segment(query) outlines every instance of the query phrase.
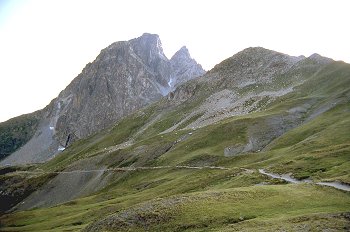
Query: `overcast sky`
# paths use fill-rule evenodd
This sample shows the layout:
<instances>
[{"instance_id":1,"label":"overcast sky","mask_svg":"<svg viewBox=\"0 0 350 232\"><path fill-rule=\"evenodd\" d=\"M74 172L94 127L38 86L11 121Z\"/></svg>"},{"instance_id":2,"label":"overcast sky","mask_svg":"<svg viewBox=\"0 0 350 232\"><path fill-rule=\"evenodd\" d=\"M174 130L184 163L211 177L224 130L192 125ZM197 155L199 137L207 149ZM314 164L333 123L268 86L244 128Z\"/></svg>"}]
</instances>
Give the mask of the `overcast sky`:
<instances>
[{"instance_id":1,"label":"overcast sky","mask_svg":"<svg viewBox=\"0 0 350 232\"><path fill-rule=\"evenodd\" d=\"M145 32L159 34L165 54L170 58L181 46L186 45L192 56L207 70L211 69L214 65L247 47L260 46L292 55L309 55L316 53L350 63L350 0L331 0L327 1L317 0L225 0L176 0L172 1L162 0L89 1L85 0L8 0L0 0L0 121L25 113L43 108L78 75L87 63L93 61L101 49L116 41L127 40L140 36Z\"/></svg>"}]
</instances>

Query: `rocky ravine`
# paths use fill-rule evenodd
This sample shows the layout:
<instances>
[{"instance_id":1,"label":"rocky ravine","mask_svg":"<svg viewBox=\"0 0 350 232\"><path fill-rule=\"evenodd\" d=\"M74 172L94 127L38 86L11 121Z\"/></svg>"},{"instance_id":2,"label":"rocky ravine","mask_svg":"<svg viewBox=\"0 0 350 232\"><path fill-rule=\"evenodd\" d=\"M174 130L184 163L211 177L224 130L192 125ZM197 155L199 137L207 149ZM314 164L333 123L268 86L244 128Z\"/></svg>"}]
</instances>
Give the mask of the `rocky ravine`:
<instances>
[{"instance_id":1,"label":"rocky ravine","mask_svg":"<svg viewBox=\"0 0 350 232\"><path fill-rule=\"evenodd\" d=\"M130 40L113 43L102 51L92 63L87 64L81 73L41 112L43 116L34 135L26 144L2 161L0 165L40 162L45 161L78 139L83 138L108 127L121 118L151 103L168 94L176 85L204 74L204 70L190 55L187 49L183 47L169 60L164 54L159 36L145 33L141 37Z\"/></svg>"}]
</instances>

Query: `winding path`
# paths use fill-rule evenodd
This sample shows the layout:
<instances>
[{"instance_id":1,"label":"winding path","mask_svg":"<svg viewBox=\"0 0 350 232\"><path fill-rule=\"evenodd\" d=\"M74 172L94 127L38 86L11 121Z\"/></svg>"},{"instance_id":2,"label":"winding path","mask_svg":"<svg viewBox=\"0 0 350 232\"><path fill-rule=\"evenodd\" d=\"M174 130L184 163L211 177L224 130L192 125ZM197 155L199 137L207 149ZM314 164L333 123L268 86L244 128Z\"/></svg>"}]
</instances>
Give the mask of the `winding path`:
<instances>
[{"instance_id":1,"label":"winding path","mask_svg":"<svg viewBox=\"0 0 350 232\"><path fill-rule=\"evenodd\" d=\"M53 174L62 174L81 173L102 172L110 172L127 171L146 170L167 169L195 169L199 170L206 169L230 170L230 168L223 167L217 166L156 166L150 167L128 167L114 168L100 169L82 170L62 171L45 171L41 170L31 171L17 171L14 173L23 174Z\"/></svg>"},{"instance_id":2,"label":"winding path","mask_svg":"<svg viewBox=\"0 0 350 232\"><path fill-rule=\"evenodd\" d=\"M168 166L134 167L126 167L114 168L100 169L82 170L60 171L51 171L53 172L40 170L30 171L17 171L14 173L21 174L65 174L80 173L103 172L122 172L129 171L146 170L169 169L190 169L201 170L205 169L220 170L233 170L230 168L219 166L194 166L179 165L175 166ZM284 180L290 183L296 184L305 183L314 184L332 187L338 189L345 191L350 191L350 185L345 184L338 182L314 182L308 179L304 180L299 180L294 178L288 174L283 174L281 175L267 172L263 169L258 169L259 173L271 177L271 178ZM241 168L241 169L246 171L255 172L253 170Z\"/></svg>"},{"instance_id":3,"label":"winding path","mask_svg":"<svg viewBox=\"0 0 350 232\"><path fill-rule=\"evenodd\" d=\"M345 184L338 182L318 182L314 183L313 181L309 179L303 180L298 180L294 178L287 174L282 174L282 175L271 173L266 172L264 169L259 169L259 173L270 177L276 179L281 179L291 183L297 184L302 183L307 183L320 185L327 186L346 191L350 191L350 185Z\"/></svg>"}]
</instances>

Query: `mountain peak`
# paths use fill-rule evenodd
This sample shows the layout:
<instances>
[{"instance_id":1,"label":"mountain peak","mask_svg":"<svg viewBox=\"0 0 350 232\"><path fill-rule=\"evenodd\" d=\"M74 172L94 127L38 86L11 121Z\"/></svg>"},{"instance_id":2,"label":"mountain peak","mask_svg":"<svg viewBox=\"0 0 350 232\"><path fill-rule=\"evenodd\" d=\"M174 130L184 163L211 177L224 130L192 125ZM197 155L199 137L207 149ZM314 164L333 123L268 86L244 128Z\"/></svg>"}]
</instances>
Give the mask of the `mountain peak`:
<instances>
[{"instance_id":1,"label":"mountain peak","mask_svg":"<svg viewBox=\"0 0 350 232\"><path fill-rule=\"evenodd\" d=\"M237 53L236 55L243 55L241 54L250 55L261 55L270 54L274 54L278 53L278 52L261 47L249 47Z\"/></svg>"},{"instance_id":2,"label":"mountain peak","mask_svg":"<svg viewBox=\"0 0 350 232\"><path fill-rule=\"evenodd\" d=\"M190 60L192 59L190 55L189 51L186 46L182 46L172 57L171 60L183 59Z\"/></svg>"},{"instance_id":3,"label":"mountain peak","mask_svg":"<svg viewBox=\"0 0 350 232\"><path fill-rule=\"evenodd\" d=\"M143 37L141 38L148 37L152 37L159 38L159 35L157 34L147 33L143 33L140 37L140 38Z\"/></svg>"},{"instance_id":4,"label":"mountain peak","mask_svg":"<svg viewBox=\"0 0 350 232\"><path fill-rule=\"evenodd\" d=\"M178 52L189 53L189 52L186 46L182 46Z\"/></svg>"},{"instance_id":5,"label":"mountain peak","mask_svg":"<svg viewBox=\"0 0 350 232\"><path fill-rule=\"evenodd\" d=\"M314 53L307 58L310 59L316 62L317 63L322 64L326 64L332 62L333 60L329 58L321 56L321 55L317 53Z\"/></svg>"},{"instance_id":6,"label":"mountain peak","mask_svg":"<svg viewBox=\"0 0 350 232\"><path fill-rule=\"evenodd\" d=\"M232 77L232 79L226 79L231 84L238 84L240 85L245 82L255 82L258 80L261 82L269 81L271 76L275 75L275 73L282 73L287 70L291 67L298 62L304 58L291 56L278 52L260 47L249 47L237 53L231 57L223 61L215 66L210 72L211 74L217 73L217 76L220 77L228 75ZM265 75L259 75L263 73ZM240 78L244 76L244 79Z\"/></svg>"},{"instance_id":7,"label":"mountain peak","mask_svg":"<svg viewBox=\"0 0 350 232\"><path fill-rule=\"evenodd\" d=\"M205 72L200 64L197 63L191 56L186 46L183 46L174 54L170 60L171 63L174 70L175 75L175 79L170 81L169 83L170 87L172 87L183 83L193 78L203 75Z\"/></svg>"},{"instance_id":8,"label":"mountain peak","mask_svg":"<svg viewBox=\"0 0 350 232\"><path fill-rule=\"evenodd\" d=\"M171 58L171 60L184 59L184 58L187 59L191 59L190 53L189 53L188 49L184 46L180 48Z\"/></svg>"},{"instance_id":9,"label":"mountain peak","mask_svg":"<svg viewBox=\"0 0 350 232\"><path fill-rule=\"evenodd\" d=\"M141 57L145 60L149 61L149 64L153 62L155 58L156 59L160 59L159 58L165 61L167 61L168 60L163 51L161 40L157 34L144 33L143 35L137 38L130 40L130 43L134 51L137 55Z\"/></svg>"},{"instance_id":10,"label":"mountain peak","mask_svg":"<svg viewBox=\"0 0 350 232\"><path fill-rule=\"evenodd\" d=\"M149 72L156 73L160 74L155 76L156 80L162 87L161 88L165 87L165 85L167 89L168 84L167 84L170 79L171 73L171 65L168 58L164 54L161 41L157 34L144 33L142 36L133 39L129 41L131 52L138 57L139 57L143 64L147 67L149 67ZM166 95L168 91L162 90L162 94Z\"/></svg>"}]
</instances>

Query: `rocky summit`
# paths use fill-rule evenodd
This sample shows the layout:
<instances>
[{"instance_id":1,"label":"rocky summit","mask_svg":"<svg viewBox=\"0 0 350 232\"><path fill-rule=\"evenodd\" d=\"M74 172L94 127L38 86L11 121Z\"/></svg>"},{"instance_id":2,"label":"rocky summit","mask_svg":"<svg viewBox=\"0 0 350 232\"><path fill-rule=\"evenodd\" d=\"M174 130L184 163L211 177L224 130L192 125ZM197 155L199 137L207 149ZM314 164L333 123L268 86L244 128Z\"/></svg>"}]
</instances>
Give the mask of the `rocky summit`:
<instances>
[{"instance_id":1,"label":"rocky summit","mask_svg":"<svg viewBox=\"0 0 350 232\"><path fill-rule=\"evenodd\" d=\"M116 42L101 51L95 60L87 65L77 77L44 109L39 113L41 120L36 123L37 129L31 138L25 137L19 147L15 147L14 152L6 159L0 164L13 164L39 162L45 161L60 151L69 146L72 142L85 137L109 127L123 117L155 101L168 94L175 85L205 74L203 68L193 60L186 48L181 48L170 61L163 52L162 44L158 35L145 33L141 37L126 41ZM6 149L6 156L10 152ZM32 118L37 118L38 113Z\"/></svg>"},{"instance_id":2,"label":"rocky summit","mask_svg":"<svg viewBox=\"0 0 350 232\"><path fill-rule=\"evenodd\" d=\"M204 74L204 72L201 66L192 58L191 57L189 52L187 48L184 46L178 51L174 54L170 61L172 65L174 71L174 75L172 79L171 78L169 84L171 87L175 87L192 79L194 78L192 77L200 76Z\"/></svg>"}]
</instances>

